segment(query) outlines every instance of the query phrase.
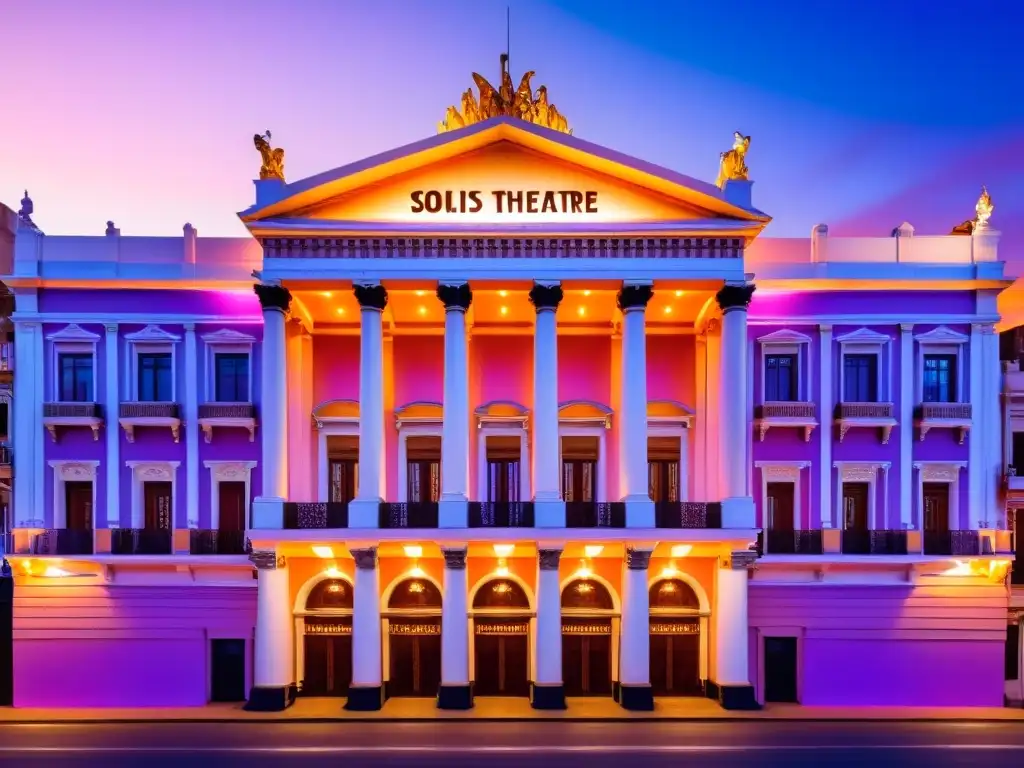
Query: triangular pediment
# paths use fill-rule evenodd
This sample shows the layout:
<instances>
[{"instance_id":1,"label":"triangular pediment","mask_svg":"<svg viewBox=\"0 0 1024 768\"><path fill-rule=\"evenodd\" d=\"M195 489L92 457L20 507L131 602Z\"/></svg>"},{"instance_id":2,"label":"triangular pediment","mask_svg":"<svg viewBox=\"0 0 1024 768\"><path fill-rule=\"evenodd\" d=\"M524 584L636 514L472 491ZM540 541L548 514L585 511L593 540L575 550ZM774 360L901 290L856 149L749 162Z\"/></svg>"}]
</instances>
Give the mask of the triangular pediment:
<instances>
[{"instance_id":1,"label":"triangular pediment","mask_svg":"<svg viewBox=\"0 0 1024 768\"><path fill-rule=\"evenodd\" d=\"M557 229L567 232L621 225L628 231L659 229L669 232L695 231L715 235L758 232L770 219L760 212L728 201L718 187L554 131L510 118L497 118L391 151L317 176L272 188L273 196L239 215L255 234L281 234L350 232L500 229L508 227L510 231Z\"/></svg>"}]
</instances>

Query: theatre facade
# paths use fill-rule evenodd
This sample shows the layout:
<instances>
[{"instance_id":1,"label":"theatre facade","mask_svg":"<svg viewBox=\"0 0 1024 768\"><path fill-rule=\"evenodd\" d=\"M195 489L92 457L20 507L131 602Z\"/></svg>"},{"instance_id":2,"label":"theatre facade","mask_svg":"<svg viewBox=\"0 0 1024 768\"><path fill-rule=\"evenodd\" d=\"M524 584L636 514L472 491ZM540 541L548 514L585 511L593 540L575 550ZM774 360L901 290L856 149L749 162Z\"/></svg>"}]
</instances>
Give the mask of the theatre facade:
<instances>
[{"instance_id":1,"label":"theatre facade","mask_svg":"<svg viewBox=\"0 0 1024 768\"><path fill-rule=\"evenodd\" d=\"M535 106L527 115L476 114L428 139L299 181L285 181L283 152L256 136L263 162L254 205L240 214L251 238L154 238L122 236L112 223L103 237L44 236L23 206L9 278L16 300L14 531L7 554L14 573L14 705L193 705L244 698L251 709L282 710L300 696L337 696L339 708L376 710L395 697L434 697L441 708L468 708L478 696L527 697L538 709L561 709L583 696L611 697L627 709L651 709L663 697L708 696L729 708L753 708L772 701L844 705L1001 705L1010 537L997 503L1001 437L995 296L1005 285L988 208L980 205L970 233L924 237L904 223L890 238L835 238L820 224L806 240L763 237L769 217L753 204L746 136L708 165L718 184L703 182L586 142Z\"/></svg>"}]
</instances>

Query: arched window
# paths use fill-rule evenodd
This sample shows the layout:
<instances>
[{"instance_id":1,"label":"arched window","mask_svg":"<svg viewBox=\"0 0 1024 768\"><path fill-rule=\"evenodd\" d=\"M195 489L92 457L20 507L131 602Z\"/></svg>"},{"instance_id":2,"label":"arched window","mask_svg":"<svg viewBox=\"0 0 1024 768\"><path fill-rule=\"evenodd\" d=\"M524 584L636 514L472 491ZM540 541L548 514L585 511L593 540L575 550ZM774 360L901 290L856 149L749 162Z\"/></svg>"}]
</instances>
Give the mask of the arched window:
<instances>
[{"instance_id":1,"label":"arched window","mask_svg":"<svg viewBox=\"0 0 1024 768\"><path fill-rule=\"evenodd\" d=\"M498 608L521 609L529 609L529 600L523 588L517 583L509 579L498 578L483 584L477 591L474 597L473 604L473 609L494 609Z\"/></svg>"},{"instance_id":2,"label":"arched window","mask_svg":"<svg viewBox=\"0 0 1024 768\"><path fill-rule=\"evenodd\" d=\"M431 608L441 609L442 597L437 587L427 579L411 578L403 581L396 586L392 592L389 600L388 607L394 609Z\"/></svg>"},{"instance_id":3,"label":"arched window","mask_svg":"<svg viewBox=\"0 0 1024 768\"><path fill-rule=\"evenodd\" d=\"M588 579L576 579L568 584L562 591L561 600L561 608L568 609L612 610L614 606L611 595L601 583Z\"/></svg>"},{"instance_id":4,"label":"arched window","mask_svg":"<svg viewBox=\"0 0 1024 768\"><path fill-rule=\"evenodd\" d=\"M664 608L686 610L700 610L699 598L691 586L679 579L664 579L653 584L650 589L649 596L650 608Z\"/></svg>"},{"instance_id":5,"label":"arched window","mask_svg":"<svg viewBox=\"0 0 1024 768\"><path fill-rule=\"evenodd\" d=\"M340 579L326 579L315 585L308 595L305 606L307 611L314 611L348 609L353 609L353 597L351 585Z\"/></svg>"}]
</instances>

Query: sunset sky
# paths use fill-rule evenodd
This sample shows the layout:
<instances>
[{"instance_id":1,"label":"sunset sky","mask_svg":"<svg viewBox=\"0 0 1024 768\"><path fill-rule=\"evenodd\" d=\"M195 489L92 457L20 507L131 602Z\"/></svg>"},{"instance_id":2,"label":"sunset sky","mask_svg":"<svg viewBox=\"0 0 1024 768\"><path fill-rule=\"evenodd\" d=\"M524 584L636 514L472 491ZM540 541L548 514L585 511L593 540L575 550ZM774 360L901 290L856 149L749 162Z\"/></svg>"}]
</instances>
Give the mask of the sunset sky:
<instances>
[{"instance_id":1,"label":"sunset sky","mask_svg":"<svg viewBox=\"0 0 1024 768\"><path fill-rule=\"evenodd\" d=\"M1012 0L934 3L921 0L733 0L729 3L511 0L511 68L515 79L530 68L581 138L711 181L734 129L753 136L748 157L756 205L774 217L767 235L807 236L815 223L828 223L833 234L883 235L906 219L921 233L942 233L971 215L982 183L987 184L996 206L992 224L1003 233L1003 258L1024 265L1024 68L1020 60L1024 8ZM187 220L203 235L244 235L235 213L251 204L259 162L251 135L269 129L286 152L286 175L293 181L433 134L446 109L470 84L472 70L495 79L506 38L506 3L487 0L144 0L14 0L0 3L0 200L16 209L26 187L35 201L37 224L52 234L100 234L110 219L127 235L177 235Z\"/></svg>"}]
</instances>

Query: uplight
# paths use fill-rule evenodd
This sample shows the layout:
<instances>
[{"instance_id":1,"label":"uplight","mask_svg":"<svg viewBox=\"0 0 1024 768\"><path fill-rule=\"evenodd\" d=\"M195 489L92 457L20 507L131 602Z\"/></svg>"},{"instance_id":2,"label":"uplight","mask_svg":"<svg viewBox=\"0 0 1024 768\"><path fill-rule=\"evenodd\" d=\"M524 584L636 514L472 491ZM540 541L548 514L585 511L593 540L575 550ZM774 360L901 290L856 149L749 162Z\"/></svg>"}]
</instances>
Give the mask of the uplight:
<instances>
[{"instance_id":1,"label":"uplight","mask_svg":"<svg viewBox=\"0 0 1024 768\"><path fill-rule=\"evenodd\" d=\"M404 548L405 555L410 558L418 558L422 557L422 546L418 545L405 545Z\"/></svg>"},{"instance_id":2,"label":"uplight","mask_svg":"<svg viewBox=\"0 0 1024 768\"><path fill-rule=\"evenodd\" d=\"M320 545L311 547L314 555L322 559L333 559L334 555L332 548L329 546L324 546Z\"/></svg>"},{"instance_id":3,"label":"uplight","mask_svg":"<svg viewBox=\"0 0 1024 768\"><path fill-rule=\"evenodd\" d=\"M500 311L501 315L507 315L508 313L508 307L506 306L501 306Z\"/></svg>"},{"instance_id":4,"label":"uplight","mask_svg":"<svg viewBox=\"0 0 1024 768\"><path fill-rule=\"evenodd\" d=\"M63 578L72 575L71 572L65 570L65 569L55 566L48 566L41 575L46 578Z\"/></svg>"},{"instance_id":5,"label":"uplight","mask_svg":"<svg viewBox=\"0 0 1024 768\"><path fill-rule=\"evenodd\" d=\"M501 290L498 292L500 297L507 297L509 291L505 290Z\"/></svg>"},{"instance_id":6,"label":"uplight","mask_svg":"<svg viewBox=\"0 0 1024 768\"><path fill-rule=\"evenodd\" d=\"M331 298L332 296L332 292L330 291L326 291L322 292L322 295L327 298Z\"/></svg>"},{"instance_id":7,"label":"uplight","mask_svg":"<svg viewBox=\"0 0 1024 768\"><path fill-rule=\"evenodd\" d=\"M672 308L671 306L667 306L665 307L664 308L664 312L666 315L672 313Z\"/></svg>"},{"instance_id":8,"label":"uplight","mask_svg":"<svg viewBox=\"0 0 1024 768\"><path fill-rule=\"evenodd\" d=\"M418 313L421 315L425 315L427 311L426 307L421 305L418 309Z\"/></svg>"},{"instance_id":9,"label":"uplight","mask_svg":"<svg viewBox=\"0 0 1024 768\"><path fill-rule=\"evenodd\" d=\"M344 315L346 310L342 307L338 307L335 312L339 315Z\"/></svg>"},{"instance_id":10,"label":"uplight","mask_svg":"<svg viewBox=\"0 0 1024 768\"><path fill-rule=\"evenodd\" d=\"M580 306L578 309L578 314L581 318L582 317L584 316L586 311L584 306Z\"/></svg>"},{"instance_id":11,"label":"uplight","mask_svg":"<svg viewBox=\"0 0 1024 768\"><path fill-rule=\"evenodd\" d=\"M683 290L676 290L675 292L675 296L677 297L681 297L685 294Z\"/></svg>"},{"instance_id":12,"label":"uplight","mask_svg":"<svg viewBox=\"0 0 1024 768\"><path fill-rule=\"evenodd\" d=\"M671 547L671 556L674 558L679 558L686 557L692 550L692 545L688 544L678 544Z\"/></svg>"},{"instance_id":13,"label":"uplight","mask_svg":"<svg viewBox=\"0 0 1024 768\"><path fill-rule=\"evenodd\" d=\"M411 576L419 578L425 575L424 571L419 566L415 566L409 572Z\"/></svg>"},{"instance_id":14,"label":"uplight","mask_svg":"<svg viewBox=\"0 0 1024 768\"><path fill-rule=\"evenodd\" d=\"M426 295L426 292L423 290L417 290L415 293L416 296L421 297Z\"/></svg>"},{"instance_id":15,"label":"uplight","mask_svg":"<svg viewBox=\"0 0 1024 768\"><path fill-rule=\"evenodd\" d=\"M343 575L341 571L335 566L331 566L325 571L325 575L331 578L341 578Z\"/></svg>"},{"instance_id":16,"label":"uplight","mask_svg":"<svg viewBox=\"0 0 1024 768\"><path fill-rule=\"evenodd\" d=\"M515 544L496 544L493 545L493 549L496 556L500 558L505 558L510 557L513 553L515 548Z\"/></svg>"},{"instance_id":17,"label":"uplight","mask_svg":"<svg viewBox=\"0 0 1024 768\"><path fill-rule=\"evenodd\" d=\"M591 290L584 290L583 293L584 296L590 296L591 294Z\"/></svg>"},{"instance_id":18,"label":"uplight","mask_svg":"<svg viewBox=\"0 0 1024 768\"><path fill-rule=\"evenodd\" d=\"M584 553L587 558L593 558L598 556L602 553L603 549L603 545L584 545Z\"/></svg>"}]
</instances>

